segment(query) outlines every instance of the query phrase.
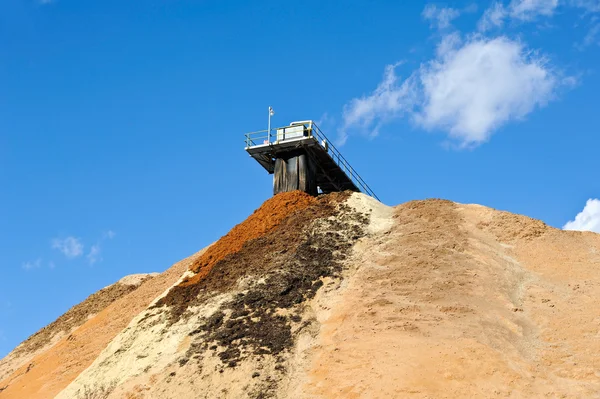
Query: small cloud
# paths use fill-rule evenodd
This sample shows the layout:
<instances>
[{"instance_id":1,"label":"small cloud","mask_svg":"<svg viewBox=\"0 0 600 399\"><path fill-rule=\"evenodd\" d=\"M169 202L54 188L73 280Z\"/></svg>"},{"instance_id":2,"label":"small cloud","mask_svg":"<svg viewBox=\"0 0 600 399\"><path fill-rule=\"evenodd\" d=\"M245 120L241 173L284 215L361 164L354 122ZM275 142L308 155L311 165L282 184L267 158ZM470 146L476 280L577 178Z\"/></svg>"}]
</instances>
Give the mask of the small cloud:
<instances>
[{"instance_id":1,"label":"small cloud","mask_svg":"<svg viewBox=\"0 0 600 399\"><path fill-rule=\"evenodd\" d=\"M42 259L41 258L37 258L35 261L31 261L25 262L22 264L22 268L27 271L41 267L42 261Z\"/></svg>"},{"instance_id":2,"label":"small cloud","mask_svg":"<svg viewBox=\"0 0 600 399\"><path fill-rule=\"evenodd\" d=\"M94 244L96 245L92 245L92 246L87 256L86 256L90 265L92 265L98 262L102 261L101 254L101 248L99 244Z\"/></svg>"},{"instance_id":3,"label":"small cloud","mask_svg":"<svg viewBox=\"0 0 600 399\"><path fill-rule=\"evenodd\" d=\"M58 250L62 253L68 258L72 259L81 256L83 253L84 247L80 240L80 239L70 236L64 239L60 239L56 238L52 240L52 248Z\"/></svg>"},{"instance_id":4,"label":"small cloud","mask_svg":"<svg viewBox=\"0 0 600 399\"><path fill-rule=\"evenodd\" d=\"M593 13L600 12L600 1L596 0L570 0L569 3L572 6L576 7L581 8L590 13Z\"/></svg>"},{"instance_id":5,"label":"small cloud","mask_svg":"<svg viewBox=\"0 0 600 399\"><path fill-rule=\"evenodd\" d=\"M321 116L315 123L319 126L325 125L331 122L332 122L333 118L326 112L324 112Z\"/></svg>"},{"instance_id":6,"label":"small cloud","mask_svg":"<svg viewBox=\"0 0 600 399\"><path fill-rule=\"evenodd\" d=\"M104 233L102 238L105 239L113 239L116 235L115 231L109 230Z\"/></svg>"},{"instance_id":7,"label":"small cloud","mask_svg":"<svg viewBox=\"0 0 600 399\"><path fill-rule=\"evenodd\" d=\"M484 13L478 24L479 31L486 31L495 28L501 28L507 19L511 19L523 22L530 22L535 20L539 17L551 17L558 6L558 0L513 0L506 6L500 1L494 2Z\"/></svg>"},{"instance_id":8,"label":"small cloud","mask_svg":"<svg viewBox=\"0 0 600 399\"><path fill-rule=\"evenodd\" d=\"M329 114L329 113L326 112L321 115L319 119L315 121L316 125L323 131L325 132L333 130L336 121L334 117Z\"/></svg>"},{"instance_id":9,"label":"small cloud","mask_svg":"<svg viewBox=\"0 0 600 399\"><path fill-rule=\"evenodd\" d=\"M558 0L512 0L509 6L510 17L524 21L530 21L539 16L544 16L548 17L553 15L558 5Z\"/></svg>"},{"instance_id":10,"label":"small cloud","mask_svg":"<svg viewBox=\"0 0 600 399\"><path fill-rule=\"evenodd\" d=\"M49 261L48 264L49 269L51 269L51 270L55 268L56 265L55 264L53 261Z\"/></svg>"},{"instance_id":11,"label":"small cloud","mask_svg":"<svg viewBox=\"0 0 600 399\"><path fill-rule=\"evenodd\" d=\"M370 136L374 137L378 135L380 127L385 123L393 119L400 117L410 112L417 102L418 91L416 87L414 75L403 81L396 75L396 70L401 63L397 63L385 67L383 79L372 93L352 100L344 106L342 114L343 120L342 127L339 132L339 145L345 144L350 130L358 130L367 132Z\"/></svg>"},{"instance_id":12,"label":"small cloud","mask_svg":"<svg viewBox=\"0 0 600 399\"><path fill-rule=\"evenodd\" d=\"M478 23L478 29L481 31L485 31L490 30L494 28L499 28L503 26L505 19L507 15L507 12L504 6L501 2L495 2L492 6L487 9Z\"/></svg>"},{"instance_id":13,"label":"small cloud","mask_svg":"<svg viewBox=\"0 0 600 399\"><path fill-rule=\"evenodd\" d=\"M438 7L433 4L427 4L422 13L423 18L430 21L430 25L432 28L435 27L440 30L446 29L450 27L453 20L460 16L460 11L452 8L444 7Z\"/></svg>"},{"instance_id":14,"label":"small cloud","mask_svg":"<svg viewBox=\"0 0 600 399\"><path fill-rule=\"evenodd\" d=\"M593 45L600 45L600 24L594 24L589 30L584 38L582 43L575 46L580 50L584 50L584 49Z\"/></svg>"},{"instance_id":15,"label":"small cloud","mask_svg":"<svg viewBox=\"0 0 600 399\"><path fill-rule=\"evenodd\" d=\"M476 3L472 3L463 8L463 12L468 13L473 13L477 12L479 7L478 6Z\"/></svg>"},{"instance_id":16,"label":"small cloud","mask_svg":"<svg viewBox=\"0 0 600 399\"><path fill-rule=\"evenodd\" d=\"M600 233L600 199L589 199L581 212L576 215L575 219L566 223L563 227L563 229L567 230L590 231Z\"/></svg>"}]
</instances>

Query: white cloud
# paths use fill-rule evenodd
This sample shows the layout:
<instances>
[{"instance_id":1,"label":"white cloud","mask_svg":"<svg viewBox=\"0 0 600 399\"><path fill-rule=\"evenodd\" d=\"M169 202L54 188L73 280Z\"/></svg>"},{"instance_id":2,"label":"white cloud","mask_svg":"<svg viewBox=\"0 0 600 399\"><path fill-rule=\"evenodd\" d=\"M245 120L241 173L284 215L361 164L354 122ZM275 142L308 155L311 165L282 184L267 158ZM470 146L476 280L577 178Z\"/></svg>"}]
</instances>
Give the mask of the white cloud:
<instances>
[{"instance_id":1,"label":"white cloud","mask_svg":"<svg viewBox=\"0 0 600 399\"><path fill-rule=\"evenodd\" d=\"M568 230L591 231L598 233L600 233L600 199L589 199L581 212L577 214L574 220L566 223L563 227L563 229Z\"/></svg>"},{"instance_id":2,"label":"white cloud","mask_svg":"<svg viewBox=\"0 0 600 399\"><path fill-rule=\"evenodd\" d=\"M23 269L28 271L29 270L36 269L40 267L41 267L42 259L40 258L38 258L34 261L23 262L22 267Z\"/></svg>"},{"instance_id":3,"label":"white cloud","mask_svg":"<svg viewBox=\"0 0 600 399\"><path fill-rule=\"evenodd\" d=\"M444 131L462 147L473 146L487 141L498 128L511 121L521 120L536 108L545 105L553 96L556 89L560 83L555 73L549 68L544 60L525 48L522 43L503 36L491 39L475 37L463 42L457 34L445 36L438 47L436 59L424 64L404 81L399 80L395 72L398 64L387 66L383 79L373 93L350 101L344 108L343 115L344 121L341 133L342 141L347 138L348 130L359 129L376 135L381 124L408 114L416 125L429 130L439 129Z\"/></svg>"},{"instance_id":4,"label":"white cloud","mask_svg":"<svg viewBox=\"0 0 600 399\"><path fill-rule=\"evenodd\" d=\"M401 64L395 64L386 66L383 79L378 85L376 89L369 95L353 99L343 107L343 127L340 132L340 144L344 143L348 136L348 131L352 129L357 129L368 131L373 136L378 135L378 130L382 123L400 116L409 111L417 101L413 78L410 78L401 83L395 73L395 69Z\"/></svg>"},{"instance_id":5,"label":"white cloud","mask_svg":"<svg viewBox=\"0 0 600 399\"><path fill-rule=\"evenodd\" d=\"M88 261L90 265L92 265L102 260L101 255L101 248L99 244L95 244L94 246L93 244L87 256Z\"/></svg>"},{"instance_id":6,"label":"white cloud","mask_svg":"<svg viewBox=\"0 0 600 399\"><path fill-rule=\"evenodd\" d=\"M476 3L472 3L468 5L462 10L465 13L474 13L478 11L479 7Z\"/></svg>"},{"instance_id":7,"label":"white cloud","mask_svg":"<svg viewBox=\"0 0 600 399\"><path fill-rule=\"evenodd\" d=\"M436 60L423 67L421 71L421 80L425 97L425 102L420 113L416 117L417 123L427 129L439 128L448 131L451 137L456 139L463 145L479 144L487 140L496 129L509 121L522 119L537 106L543 106L552 96L557 83L554 75L544 64L543 60L534 57L520 42L511 40L505 37L500 37L493 39L477 39L469 41L457 48L447 50Z\"/></svg>"},{"instance_id":8,"label":"white cloud","mask_svg":"<svg viewBox=\"0 0 600 399\"><path fill-rule=\"evenodd\" d=\"M590 29L584 38L582 43L576 46L577 47L582 50L586 48L587 47L594 45L599 45L600 43L599 35L600 33L600 24L594 24Z\"/></svg>"},{"instance_id":9,"label":"white cloud","mask_svg":"<svg viewBox=\"0 0 600 399\"><path fill-rule=\"evenodd\" d=\"M60 239L56 238L52 240L52 248L57 249L62 253L68 258L75 258L83 254L84 247L79 239L71 236L64 239Z\"/></svg>"},{"instance_id":10,"label":"white cloud","mask_svg":"<svg viewBox=\"0 0 600 399\"><path fill-rule=\"evenodd\" d=\"M570 0L570 5L577 7L582 8L591 13L600 12L600 0Z\"/></svg>"},{"instance_id":11,"label":"white cloud","mask_svg":"<svg viewBox=\"0 0 600 399\"><path fill-rule=\"evenodd\" d=\"M529 21L534 19L538 16L552 16L558 5L558 0L512 0L509 6L510 17L525 21Z\"/></svg>"},{"instance_id":12,"label":"white cloud","mask_svg":"<svg viewBox=\"0 0 600 399\"><path fill-rule=\"evenodd\" d=\"M594 45L600 45L600 26L598 13L600 12L600 0L570 0L568 5L585 10L581 18L587 19L587 22L589 29L587 33L581 42L575 44L575 47L580 50L583 50L588 47Z\"/></svg>"},{"instance_id":13,"label":"white cloud","mask_svg":"<svg viewBox=\"0 0 600 399\"><path fill-rule=\"evenodd\" d=\"M422 13L423 18L430 21L430 27L436 27L441 30L445 29L451 26L452 21L460 15L460 11L452 8L443 7L439 8L435 5L431 4L427 4Z\"/></svg>"},{"instance_id":14,"label":"white cloud","mask_svg":"<svg viewBox=\"0 0 600 399\"><path fill-rule=\"evenodd\" d=\"M551 17L554 13L559 4L558 0L513 0L506 6L498 1L493 3L484 13L478 24L478 30L485 31L494 28L502 27L508 18L524 22L532 21L541 16L547 17Z\"/></svg>"},{"instance_id":15,"label":"white cloud","mask_svg":"<svg viewBox=\"0 0 600 399\"><path fill-rule=\"evenodd\" d=\"M102 248L100 244L106 240L112 240L117 234L112 230L108 230L103 233L100 240L95 244L91 247L89 252L86 256L90 265L93 265L98 262L100 262L104 259L101 256Z\"/></svg>"},{"instance_id":16,"label":"white cloud","mask_svg":"<svg viewBox=\"0 0 600 399\"><path fill-rule=\"evenodd\" d=\"M483 31L489 30L493 28L498 28L503 26L505 19L507 15L507 11L504 6L501 2L495 2L492 6L487 9L478 23L478 30Z\"/></svg>"}]
</instances>

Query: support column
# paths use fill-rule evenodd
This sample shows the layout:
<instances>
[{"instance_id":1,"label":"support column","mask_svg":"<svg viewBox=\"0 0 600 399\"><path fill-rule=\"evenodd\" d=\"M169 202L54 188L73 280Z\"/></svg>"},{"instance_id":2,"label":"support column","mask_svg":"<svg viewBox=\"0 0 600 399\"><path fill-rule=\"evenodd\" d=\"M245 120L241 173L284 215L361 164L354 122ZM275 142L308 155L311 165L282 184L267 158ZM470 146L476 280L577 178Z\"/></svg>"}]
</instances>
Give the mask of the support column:
<instances>
[{"instance_id":1,"label":"support column","mask_svg":"<svg viewBox=\"0 0 600 399\"><path fill-rule=\"evenodd\" d=\"M304 150L296 150L288 153L278 155L275 163L274 178L274 194L291 191L300 190L315 196L317 195L316 172L316 166L313 161Z\"/></svg>"}]
</instances>

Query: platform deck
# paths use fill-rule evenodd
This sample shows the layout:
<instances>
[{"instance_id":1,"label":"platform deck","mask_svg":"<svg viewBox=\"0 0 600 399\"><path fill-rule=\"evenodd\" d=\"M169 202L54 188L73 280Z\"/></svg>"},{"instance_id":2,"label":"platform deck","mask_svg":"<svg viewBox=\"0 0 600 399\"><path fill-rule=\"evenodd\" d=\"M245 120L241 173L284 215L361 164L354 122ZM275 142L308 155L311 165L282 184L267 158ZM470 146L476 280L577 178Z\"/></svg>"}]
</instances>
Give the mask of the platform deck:
<instances>
[{"instance_id":1,"label":"platform deck","mask_svg":"<svg viewBox=\"0 0 600 399\"><path fill-rule=\"evenodd\" d=\"M348 190L357 191L361 191L359 188L348 175L342 166L338 165L327 149L321 145L316 137L313 136L309 137L302 137L275 142L267 143L246 147L246 151L262 166L271 174L274 172L275 164L275 159L280 155L294 150L303 149L307 154L315 163L317 167L316 183L320 188L323 193Z\"/></svg>"},{"instance_id":2,"label":"platform deck","mask_svg":"<svg viewBox=\"0 0 600 399\"><path fill-rule=\"evenodd\" d=\"M245 134L245 150L270 174L274 174L276 159L285 158L291 153L299 151L304 152L316 166L316 181L317 185L323 193L338 191L350 190L365 193L377 199L378 198L373 191L351 166L338 150L327 138L313 121L294 122L290 126Z\"/></svg>"}]
</instances>

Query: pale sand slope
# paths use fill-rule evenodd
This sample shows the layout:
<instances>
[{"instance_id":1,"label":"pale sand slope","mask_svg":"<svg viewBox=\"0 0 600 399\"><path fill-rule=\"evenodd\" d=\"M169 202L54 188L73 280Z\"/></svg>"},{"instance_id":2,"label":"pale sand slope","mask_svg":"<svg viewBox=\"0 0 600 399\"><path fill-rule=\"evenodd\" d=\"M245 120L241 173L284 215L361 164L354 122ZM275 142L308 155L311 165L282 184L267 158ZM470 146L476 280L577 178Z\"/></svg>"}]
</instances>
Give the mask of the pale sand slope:
<instances>
[{"instance_id":1,"label":"pale sand slope","mask_svg":"<svg viewBox=\"0 0 600 399\"><path fill-rule=\"evenodd\" d=\"M320 348L315 354L303 391L305 397L358 398L551 397L600 398L600 234L558 231L535 220L474 205L459 205L447 201L429 200L406 203L396 208L391 233L372 237L362 244L359 269L351 278L347 289L335 304L318 337Z\"/></svg>"}]
</instances>

